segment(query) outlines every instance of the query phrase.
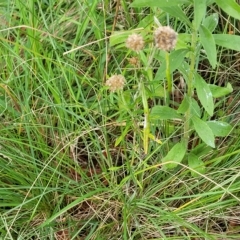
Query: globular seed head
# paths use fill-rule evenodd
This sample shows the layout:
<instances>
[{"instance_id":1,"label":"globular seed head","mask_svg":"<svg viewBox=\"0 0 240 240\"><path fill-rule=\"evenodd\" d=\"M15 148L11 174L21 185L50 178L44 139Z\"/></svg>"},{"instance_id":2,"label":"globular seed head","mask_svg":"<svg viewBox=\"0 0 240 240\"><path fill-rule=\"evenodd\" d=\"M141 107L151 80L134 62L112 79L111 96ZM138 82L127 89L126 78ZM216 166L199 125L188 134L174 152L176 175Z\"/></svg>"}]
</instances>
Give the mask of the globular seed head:
<instances>
[{"instance_id":1,"label":"globular seed head","mask_svg":"<svg viewBox=\"0 0 240 240\"><path fill-rule=\"evenodd\" d=\"M171 27L167 26L162 26L158 28L157 28L154 33L156 47L158 48L166 51L170 51L175 48L177 41L177 35L178 35Z\"/></svg>"},{"instance_id":2,"label":"globular seed head","mask_svg":"<svg viewBox=\"0 0 240 240\"><path fill-rule=\"evenodd\" d=\"M110 77L106 82L106 86L108 86L110 91L113 92L117 91L118 90L122 90L125 84L125 80L124 76L120 75L114 75Z\"/></svg>"},{"instance_id":3,"label":"globular seed head","mask_svg":"<svg viewBox=\"0 0 240 240\"><path fill-rule=\"evenodd\" d=\"M137 52L143 49L144 47L144 40L142 36L138 34L134 34L136 33L133 34L128 36L127 40L126 41L126 47L132 50Z\"/></svg>"}]
</instances>

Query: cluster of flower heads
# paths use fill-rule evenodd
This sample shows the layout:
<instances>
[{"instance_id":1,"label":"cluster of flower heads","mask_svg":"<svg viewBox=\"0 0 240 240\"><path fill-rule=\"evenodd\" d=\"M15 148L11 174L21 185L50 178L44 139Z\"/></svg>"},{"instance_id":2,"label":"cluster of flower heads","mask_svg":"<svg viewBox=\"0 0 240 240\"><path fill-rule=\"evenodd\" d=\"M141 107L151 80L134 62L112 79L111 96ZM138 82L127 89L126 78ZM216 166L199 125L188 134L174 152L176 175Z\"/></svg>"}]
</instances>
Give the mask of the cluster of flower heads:
<instances>
[{"instance_id":1,"label":"cluster of flower heads","mask_svg":"<svg viewBox=\"0 0 240 240\"><path fill-rule=\"evenodd\" d=\"M167 26L159 26L154 32L154 36L155 46L160 49L166 51L170 51L174 49L176 45L177 41L177 35L178 35L171 27ZM126 47L130 49L131 50L138 52L144 48L144 41L143 37L139 34L134 33L127 38L126 43ZM108 86L110 91L113 92L123 89L125 82L125 78L121 75L112 75L106 82L106 86Z\"/></svg>"},{"instance_id":2,"label":"cluster of flower heads","mask_svg":"<svg viewBox=\"0 0 240 240\"><path fill-rule=\"evenodd\" d=\"M175 48L177 41L177 35L178 35L171 27L167 26L161 26L157 28L154 33L154 38L156 47L162 50L166 51L170 51ZM138 52L144 48L144 41L143 37L139 34L133 33L135 34L129 35L129 36L126 41L126 47L134 51Z\"/></svg>"}]
</instances>

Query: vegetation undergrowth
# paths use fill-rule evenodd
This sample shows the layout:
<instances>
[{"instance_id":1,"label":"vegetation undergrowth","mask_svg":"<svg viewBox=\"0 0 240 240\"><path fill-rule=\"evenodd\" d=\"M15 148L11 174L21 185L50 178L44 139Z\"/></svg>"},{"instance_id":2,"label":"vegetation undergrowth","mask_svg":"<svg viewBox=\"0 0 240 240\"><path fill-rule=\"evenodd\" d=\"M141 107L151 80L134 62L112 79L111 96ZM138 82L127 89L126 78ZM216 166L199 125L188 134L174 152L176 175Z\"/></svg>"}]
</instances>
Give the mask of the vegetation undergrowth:
<instances>
[{"instance_id":1,"label":"vegetation undergrowth","mask_svg":"<svg viewBox=\"0 0 240 240\"><path fill-rule=\"evenodd\" d=\"M240 239L240 233L240 187L239 178L240 174L239 101L239 27L240 5L233 0L174 0L156 0L113 1L105 0L53 1L12 0L0 4L1 17L0 24L0 63L1 67L0 84L0 239L170 239Z\"/></svg>"}]
</instances>

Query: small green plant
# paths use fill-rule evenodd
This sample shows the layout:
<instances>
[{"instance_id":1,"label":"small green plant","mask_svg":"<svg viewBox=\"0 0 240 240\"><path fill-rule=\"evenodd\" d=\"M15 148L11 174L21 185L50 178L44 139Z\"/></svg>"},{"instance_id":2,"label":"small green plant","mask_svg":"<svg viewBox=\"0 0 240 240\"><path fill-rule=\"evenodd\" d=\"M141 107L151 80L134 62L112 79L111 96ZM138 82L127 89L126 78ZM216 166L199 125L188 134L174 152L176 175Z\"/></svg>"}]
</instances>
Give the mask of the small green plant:
<instances>
[{"instance_id":1,"label":"small green plant","mask_svg":"<svg viewBox=\"0 0 240 240\"><path fill-rule=\"evenodd\" d=\"M200 59L202 60L207 59L214 72L218 67L217 47L219 46L239 51L239 45L240 37L227 34L215 34L213 33L218 23L218 13L208 14L207 12L208 6L214 2L223 10L227 9L228 14L234 17L239 18L235 13L239 6L232 1L228 4L224 1L200 1L196 0L192 3L189 1L153 1L135 0L131 5L134 7L159 7L167 18L168 22L163 19L161 24L156 17L152 15L152 28L149 25L141 26L132 33L126 32L116 32L110 39L111 46L118 46L118 49L127 47L130 50L126 53L138 62L133 78L138 78L138 93L141 97L144 117L143 124L143 147L145 155L149 153L149 139L157 139L156 134L156 127L162 124L161 130L164 134L168 146L166 154L162 159L162 163L166 169L170 169L174 168L185 159L188 163L189 167L193 169L192 175L197 175L196 171L203 173L205 172L204 164L200 158L202 149L207 147L212 148L216 147L216 137L223 137L228 136L233 127L228 122L224 121L215 120L214 110L219 98L225 96L233 91L231 84L226 82L224 86L219 86L205 81L198 68ZM170 27L170 17L173 22L180 18L185 27L174 30ZM192 21L182 10L179 4L193 8L193 14ZM177 127L182 129L181 135L178 139L177 143L170 141L180 132L171 130ZM182 93L182 97L180 101L174 99L174 91ZM155 76L153 72L153 61L159 63ZM177 81L181 83L181 91L176 86ZM149 105L149 99L154 103ZM127 81L131 78L128 73ZM157 143L162 144L161 138Z\"/></svg>"},{"instance_id":2,"label":"small green plant","mask_svg":"<svg viewBox=\"0 0 240 240\"><path fill-rule=\"evenodd\" d=\"M54 1L13 0L0 2L1 17L0 26L1 39L0 108L0 239L202 239L239 239L239 206L240 176L239 157L240 153L239 122L239 88L237 82L239 78L239 30L237 26L240 13L239 5L232 0L217 1L171 0L118 0Z\"/></svg>"}]
</instances>

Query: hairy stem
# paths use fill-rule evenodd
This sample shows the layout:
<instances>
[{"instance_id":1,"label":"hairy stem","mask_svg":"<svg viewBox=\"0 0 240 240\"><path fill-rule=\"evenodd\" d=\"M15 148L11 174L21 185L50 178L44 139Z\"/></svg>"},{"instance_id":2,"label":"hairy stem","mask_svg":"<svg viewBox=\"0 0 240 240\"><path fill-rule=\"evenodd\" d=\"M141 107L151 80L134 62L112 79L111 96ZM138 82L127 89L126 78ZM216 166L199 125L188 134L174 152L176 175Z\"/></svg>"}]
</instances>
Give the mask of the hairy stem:
<instances>
[{"instance_id":1,"label":"hairy stem","mask_svg":"<svg viewBox=\"0 0 240 240\"><path fill-rule=\"evenodd\" d=\"M192 33L191 47L192 49L190 57L190 70L188 75L187 84L188 89L187 90L187 95L189 99L191 99L193 94L193 84L195 68L196 60L196 51L197 35L197 31L194 29ZM186 146L187 146L189 141L190 127L191 109L191 102L190 100L188 109L185 114L184 131L184 138Z\"/></svg>"},{"instance_id":2,"label":"hairy stem","mask_svg":"<svg viewBox=\"0 0 240 240\"><path fill-rule=\"evenodd\" d=\"M170 70L169 57L169 52L166 51L165 55L166 63L166 74L167 84L167 88L166 103L168 107L169 105L170 98L172 91L172 78Z\"/></svg>"}]
</instances>

